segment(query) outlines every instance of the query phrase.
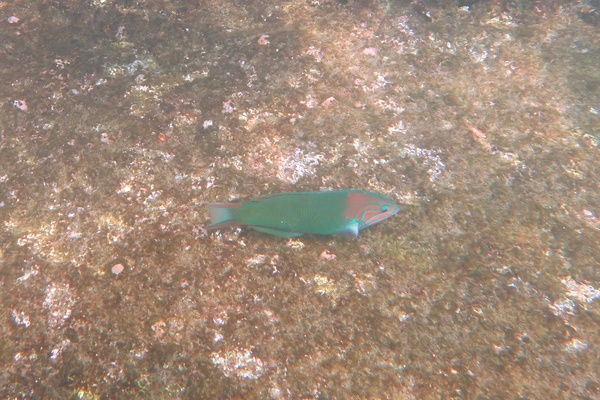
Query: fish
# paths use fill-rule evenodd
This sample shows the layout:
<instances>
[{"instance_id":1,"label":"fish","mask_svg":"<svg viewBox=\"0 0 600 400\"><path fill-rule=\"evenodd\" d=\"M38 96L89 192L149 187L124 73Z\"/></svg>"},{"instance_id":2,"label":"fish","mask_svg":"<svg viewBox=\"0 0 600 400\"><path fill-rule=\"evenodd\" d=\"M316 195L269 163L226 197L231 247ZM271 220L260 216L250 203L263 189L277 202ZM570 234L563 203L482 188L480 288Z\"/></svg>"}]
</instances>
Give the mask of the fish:
<instances>
[{"instance_id":1,"label":"fish","mask_svg":"<svg viewBox=\"0 0 600 400\"><path fill-rule=\"evenodd\" d=\"M249 227L255 230L283 238L294 238L305 234L326 235L337 235L357 237L360 230L381 222L398 213L399 207L390 199L375 193L358 190L343 190L337 191L276 193L258 197L246 202L228 203L209 203L208 208L212 224L207 226L208 231L240 225Z\"/></svg>"}]
</instances>

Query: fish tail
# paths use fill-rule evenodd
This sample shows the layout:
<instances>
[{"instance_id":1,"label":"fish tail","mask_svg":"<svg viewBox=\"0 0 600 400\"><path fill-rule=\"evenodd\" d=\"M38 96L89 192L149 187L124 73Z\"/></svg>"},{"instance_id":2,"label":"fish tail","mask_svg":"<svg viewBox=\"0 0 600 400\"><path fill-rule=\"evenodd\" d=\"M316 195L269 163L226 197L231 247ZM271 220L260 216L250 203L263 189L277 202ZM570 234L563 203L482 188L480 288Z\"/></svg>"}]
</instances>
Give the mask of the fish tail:
<instances>
[{"instance_id":1,"label":"fish tail","mask_svg":"<svg viewBox=\"0 0 600 400\"><path fill-rule=\"evenodd\" d=\"M237 224L236 217L236 210L240 208L241 204L239 203L208 203L210 217L212 223L206 227L209 230L213 230L233 226Z\"/></svg>"}]
</instances>

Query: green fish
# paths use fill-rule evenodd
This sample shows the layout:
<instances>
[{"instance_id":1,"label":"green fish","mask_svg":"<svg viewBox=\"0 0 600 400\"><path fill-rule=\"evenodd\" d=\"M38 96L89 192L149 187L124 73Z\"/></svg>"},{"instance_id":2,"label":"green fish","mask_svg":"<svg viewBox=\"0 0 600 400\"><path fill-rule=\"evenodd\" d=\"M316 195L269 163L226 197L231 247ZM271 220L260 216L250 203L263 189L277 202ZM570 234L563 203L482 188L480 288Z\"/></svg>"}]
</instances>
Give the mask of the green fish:
<instances>
[{"instance_id":1,"label":"green fish","mask_svg":"<svg viewBox=\"0 0 600 400\"><path fill-rule=\"evenodd\" d=\"M338 191L281 193L262 196L247 202L239 203L209 203L209 211L212 222L207 228L210 230L239 225L245 225L259 231L285 238L290 238L308 234L330 235L335 234L354 237L358 236L360 230L380 222L394 215L399 211L399 207L391 200L378 194L356 190Z\"/></svg>"}]
</instances>

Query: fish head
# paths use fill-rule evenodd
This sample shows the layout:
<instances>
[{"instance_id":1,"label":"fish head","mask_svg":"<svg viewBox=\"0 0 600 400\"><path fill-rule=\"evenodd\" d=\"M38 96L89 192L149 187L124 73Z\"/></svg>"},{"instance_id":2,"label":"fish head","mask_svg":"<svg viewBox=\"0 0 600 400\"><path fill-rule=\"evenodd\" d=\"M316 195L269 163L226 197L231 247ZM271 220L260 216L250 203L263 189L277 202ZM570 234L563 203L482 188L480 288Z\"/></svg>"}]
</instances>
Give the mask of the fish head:
<instances>
[{"instance_id":1,"label":"fish head","mask_svg":"<svg viewBox=\"0 0 600 400\"><path fill-rule=\"evenodd\" d=\"M358 222L360 229L365 228L378 223L398 213L399 207L391 200L383 196L373 193L358 191L350 191L348 195L346 213L346 217L347 221L354 221Z\"/></svg>"}]
</instances>

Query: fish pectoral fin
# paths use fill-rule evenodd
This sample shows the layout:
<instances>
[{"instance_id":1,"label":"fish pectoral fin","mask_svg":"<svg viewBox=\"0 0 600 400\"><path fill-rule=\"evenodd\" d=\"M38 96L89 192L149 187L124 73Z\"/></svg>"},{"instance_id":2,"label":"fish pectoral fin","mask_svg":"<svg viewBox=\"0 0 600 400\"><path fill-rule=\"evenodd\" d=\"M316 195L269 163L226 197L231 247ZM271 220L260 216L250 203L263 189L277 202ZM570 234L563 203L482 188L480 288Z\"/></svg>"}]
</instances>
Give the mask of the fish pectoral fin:
<instances>
[{"instance_id":1,"label":"fish pectoral fin","mask_svg":"<svg viewBox=\"0 0 600 400\"><path fill-rule=\"evenodd\" d=\"M302 235L302 233L280 230L273 228L257 226L249 226L252 228L258 231L274 235L279 237L286 238L290 238L297 237Z\"/></svg>"},{"instance_id":2,"label":"fish pectoral fin","mask_svg":"<svg viewBox=\"0 0 600 400\"><path fill-rule=\"evenodd\" d=\"M348 237L356 238L358 235L360 230L360 226L358 222L356 221L352 221L345 226L347 227L336 233L341 236Z\"/></svg>"}]
</instances>

